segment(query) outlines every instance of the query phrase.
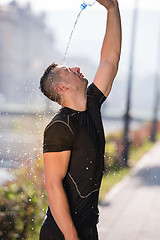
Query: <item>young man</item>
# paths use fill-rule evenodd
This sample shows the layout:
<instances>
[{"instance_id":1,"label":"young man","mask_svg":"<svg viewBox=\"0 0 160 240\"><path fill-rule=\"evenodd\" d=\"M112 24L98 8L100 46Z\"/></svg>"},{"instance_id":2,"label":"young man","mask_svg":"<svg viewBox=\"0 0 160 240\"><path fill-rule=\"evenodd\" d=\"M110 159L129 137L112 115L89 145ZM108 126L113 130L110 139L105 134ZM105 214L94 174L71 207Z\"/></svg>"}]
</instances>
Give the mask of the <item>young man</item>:
<instances>
[{"instance_id":1,"label":"young man","mask_svg":"<svg viewBox=\"0 0 160 240\"><path fill-rule=\"evenodd\" d=\"M121 48L121 24L118 3L116 0L96 0L107 9L107 25L101 52L100 63L93 82L87 89L88 80L86 80L78 67L70 68L54 63L48 67L41 79L40 87L42 92L50 99L59 103L62 107L45 129L44 134L44 156L45 184L47 192L49 204L46 217L43 223L40 234L40 240L59 240L63 239L68 240L98 240L98 235L96 225L98 222L98 198L100 185L104 169L104 155L105 141L100 111L101 106L110 92L112 84L117 72Z\"/></svg>"}]
</instances>

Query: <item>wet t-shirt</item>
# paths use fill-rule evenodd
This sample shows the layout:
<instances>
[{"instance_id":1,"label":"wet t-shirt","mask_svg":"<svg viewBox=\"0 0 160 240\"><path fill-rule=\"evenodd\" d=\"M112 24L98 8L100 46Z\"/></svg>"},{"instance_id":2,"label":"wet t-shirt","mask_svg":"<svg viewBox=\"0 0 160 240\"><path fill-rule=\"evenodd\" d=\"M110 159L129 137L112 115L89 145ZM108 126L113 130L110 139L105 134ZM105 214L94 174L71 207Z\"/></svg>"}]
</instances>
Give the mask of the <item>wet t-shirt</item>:
<instances>
[{"instance_id":1,"label":"wet t-shirt","mask_svg":"<svg viewBox=\"0 0 160 240\"><path fill-rule=\"evenodd\" d=\"M98 222L98 200L99 190L104 169L104 156L105 140L101 117L100 111L101 105L104 101L106 99L102 92L92 83L87 90L87 107L86 111L78 111L65 107L60 110L54 117L50 123L49 123L44 132L44 141L43 152L59 152L69 150L71 151L70 159L67 173L63 181L63 185L68 199L71 215L74 223L77 228L94 224ZM54 222L49 206L47 212L46 224L52 224L52 219Z\"/></svg>"}]
</instances>

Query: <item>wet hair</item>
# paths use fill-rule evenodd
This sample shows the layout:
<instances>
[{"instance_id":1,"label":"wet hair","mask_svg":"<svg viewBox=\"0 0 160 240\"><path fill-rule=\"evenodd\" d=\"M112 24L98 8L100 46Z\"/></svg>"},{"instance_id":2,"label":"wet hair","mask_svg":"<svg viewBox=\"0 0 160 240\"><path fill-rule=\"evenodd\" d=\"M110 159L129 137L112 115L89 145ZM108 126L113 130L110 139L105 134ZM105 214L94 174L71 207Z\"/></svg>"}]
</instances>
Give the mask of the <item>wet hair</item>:
<instances>
[{"instance_id":1,"label":"wet hair","mask_svg":"<svg viewBox=\"0 0 160 240\"><path fill-rule=\"evenodd\" d=\"M55 63L53 63L47 67L48 68L44 71L43 75L40 80L40 87L39 87L42 93L51 100L56 102L60 104L61 98L60 94L55 90L56 85L60 79L61 77L59 72L57 71L53 71L58 64L54 62Z\"/></svg>"}]
</instances>

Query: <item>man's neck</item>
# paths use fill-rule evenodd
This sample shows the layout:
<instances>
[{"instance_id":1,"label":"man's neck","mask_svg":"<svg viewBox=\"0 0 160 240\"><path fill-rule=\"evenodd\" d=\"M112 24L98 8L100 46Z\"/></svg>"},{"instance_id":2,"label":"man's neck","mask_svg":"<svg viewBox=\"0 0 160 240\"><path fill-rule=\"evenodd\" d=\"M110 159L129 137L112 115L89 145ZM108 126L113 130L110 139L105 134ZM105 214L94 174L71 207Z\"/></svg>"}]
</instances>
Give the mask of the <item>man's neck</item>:
<instances>
[{"instance_id":1,"label":"man's neck","mask_svg":"<svg viewBox=\"0 0 160 240\"><path fill-rule=\"evenodd\" d=\"M70 98L66 100L61 104L63 108L64 107L67 107L77 111L85 111L87 107L87 96L81 97L82 98L77 98L77 96L74 98Z\"/></svg>"}]
</instances>

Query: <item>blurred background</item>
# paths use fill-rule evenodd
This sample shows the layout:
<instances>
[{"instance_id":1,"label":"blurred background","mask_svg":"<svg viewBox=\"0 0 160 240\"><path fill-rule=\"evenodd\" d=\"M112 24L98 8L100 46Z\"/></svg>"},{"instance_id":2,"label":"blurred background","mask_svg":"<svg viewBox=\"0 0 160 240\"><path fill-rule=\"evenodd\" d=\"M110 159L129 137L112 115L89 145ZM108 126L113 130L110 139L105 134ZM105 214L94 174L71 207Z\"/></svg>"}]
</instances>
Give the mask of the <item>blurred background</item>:
<instances>
[{"instance_id":1,"label":"blurred background","mask_svg":"<svg viewBox=\"0 0 160 240\"><path fill-rule=\"evenodd\" d=\"M80 10L81 0L53 0L36 0L32 1L20 0L14 1L4 0L0 0L0 184L3 185L7 180L12 181L19 173L13 171L20 168L24 175L31 175L35 182L40 172L32 174L34 164L40 168L42 164L42 152L43 132L45 127L59 108L57 104L51 102L40 93L39 86L39 82L45 68L53 62L57 62L61 64L74 23ZM106 156L113 160L116 154L116 162L118 161L120 165L128 166L129 152L129 146L133 144L136 148L146 141L154 142L156 139L156 135L160 126L159 122L160 118L159 104L160 90L159 78L160 46L160 2L157 0L148 1L150 0L119 0L122 22L122 32L123 36L121 60L120 59L119 70L113 85L111 93L103 106L102 113L106 135L112 144L111 149L106 150ZM92 7L88 7L82 13L74 31L66 58L65 64L69 66L79 66L84 75L92 82L100 59L100 52L104 35L106 22L106 11L96 2ZM121 133L117 140L112 135L120 132ZM39 175L43 183L43 170ZM44 190L40 189L40 196L42 196ZM24 239L26 238L8 238L5 239Z\"/></svg>"}]
</instances>

